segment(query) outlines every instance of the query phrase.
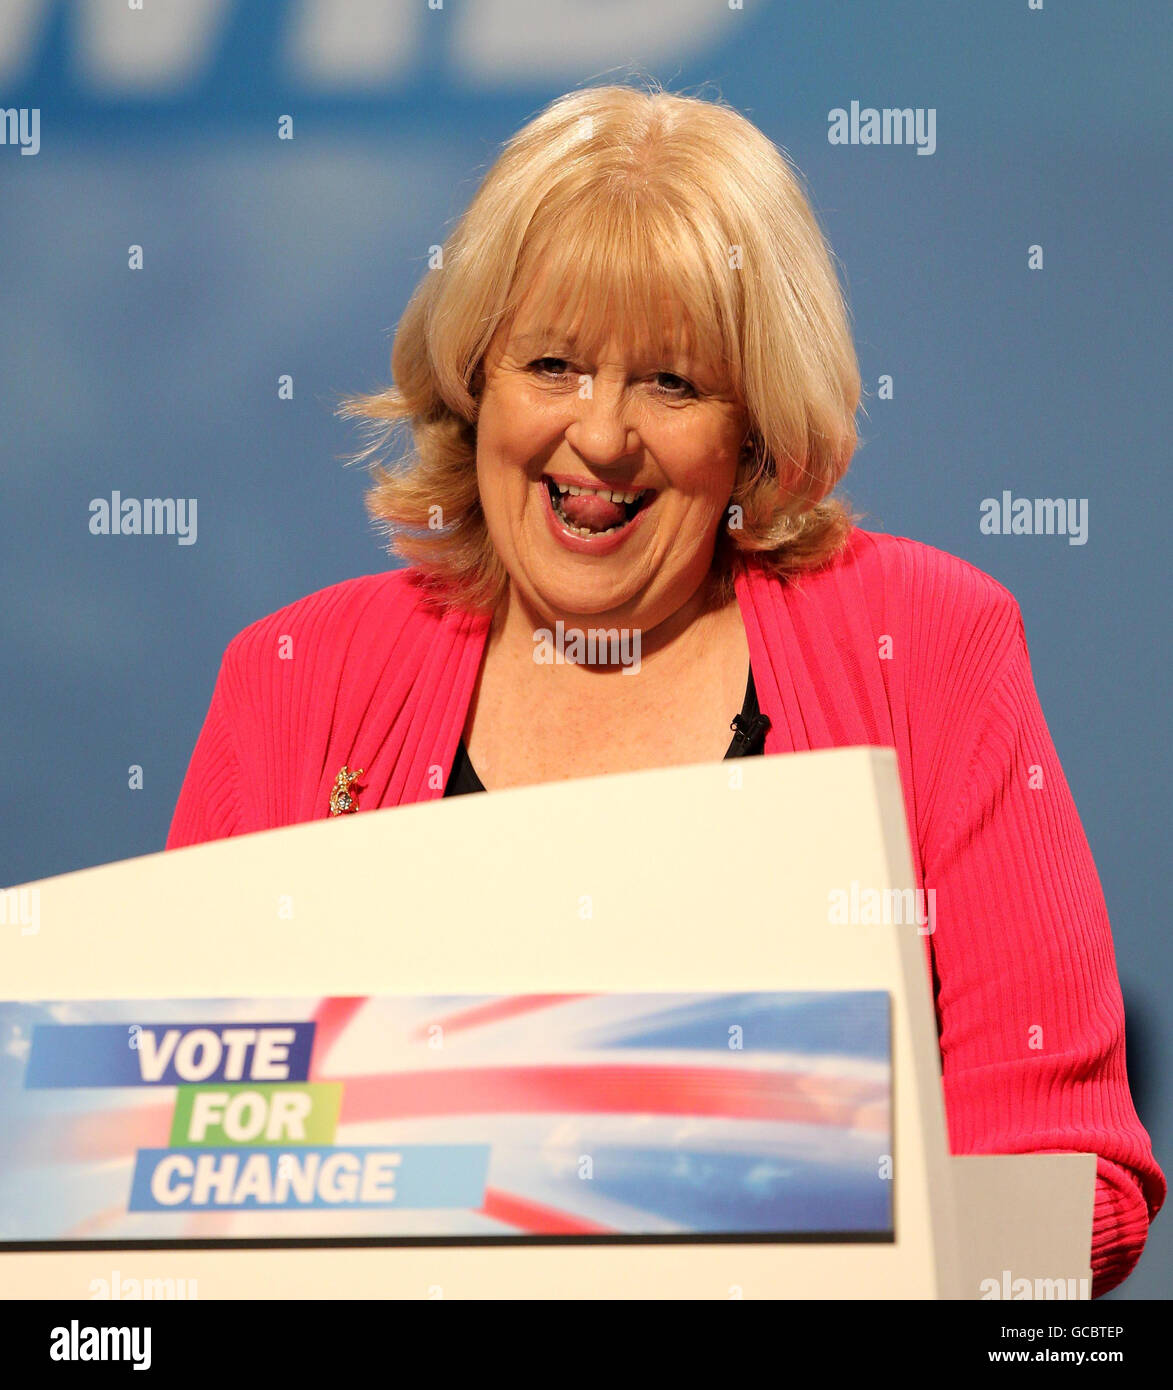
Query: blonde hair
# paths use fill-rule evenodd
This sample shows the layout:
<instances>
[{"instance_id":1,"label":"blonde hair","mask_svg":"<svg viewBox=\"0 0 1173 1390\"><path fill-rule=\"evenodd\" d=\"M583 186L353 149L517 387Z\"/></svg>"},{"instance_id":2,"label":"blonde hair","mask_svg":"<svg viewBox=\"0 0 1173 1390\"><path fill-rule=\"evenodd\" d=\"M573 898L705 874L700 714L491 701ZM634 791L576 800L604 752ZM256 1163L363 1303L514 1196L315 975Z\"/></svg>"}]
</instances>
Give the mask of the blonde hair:
<instances>
[{"instance_id":1,"label":"blonde hair","mask_svg":"<svg viewBox=\"0 0 1173 1390\"><path fill-rule=\"evenodd\" d=\"M497 329L509 322L540 274L547 323L574 322L580 341L605 341L615 322L678 341L680 331L721 366L745 407L751 426L730 499L742 524L720 527L711 572L718 591L729 597L737 559L751 554L777 574L791 573L823 563L843 546L857 517L831 492L849 465L857 440L854 417L860 396L859 370L831 254L792 165L752 123L722 103L625 85L609 85L574 92L556 100L507 143L442 249L442 260L417 286L396 329L391 361L394 386L373 394L347 397L337 413L362 423L368 442L353 460L373 464L367 510L388 533L391 548L442 589L445 599L471 607L494 606L508 582L481 511L476 472L476 424L483 357ZM382 461L396 428L408 424L414 447L394 469Z\"/></svg>"}]
</instances>

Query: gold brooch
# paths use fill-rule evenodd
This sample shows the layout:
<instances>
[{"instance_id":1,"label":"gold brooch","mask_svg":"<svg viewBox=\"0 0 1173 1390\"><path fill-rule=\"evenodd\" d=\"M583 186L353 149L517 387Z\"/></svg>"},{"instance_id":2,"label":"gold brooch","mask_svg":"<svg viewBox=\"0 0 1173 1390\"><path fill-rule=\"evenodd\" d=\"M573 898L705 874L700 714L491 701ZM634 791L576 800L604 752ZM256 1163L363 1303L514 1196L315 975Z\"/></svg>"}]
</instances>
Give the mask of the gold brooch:
<instances>
[{"instance_id":1,"label":"gold brooch","mask_svg":"<svg viewBox=\"0 0 1173 1390\"><path fill-rule=\"evenodd\" d=\"M363 768L352 772L345 764L338 773L330 796L329 805L330 814L334 816L354 813L359 809L357 791L353 790L354 785L363 774Z\"/></svg>"}]
</instances>

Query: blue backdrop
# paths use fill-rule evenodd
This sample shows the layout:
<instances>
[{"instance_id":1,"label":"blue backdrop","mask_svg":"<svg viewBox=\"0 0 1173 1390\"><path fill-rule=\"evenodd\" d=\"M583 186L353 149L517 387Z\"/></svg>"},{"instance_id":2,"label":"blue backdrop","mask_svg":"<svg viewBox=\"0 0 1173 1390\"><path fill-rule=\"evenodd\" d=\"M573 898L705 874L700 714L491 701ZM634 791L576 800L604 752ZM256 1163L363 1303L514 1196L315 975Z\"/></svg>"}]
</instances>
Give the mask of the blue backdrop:
<instances>
[{"instance_id":1,"label":"blue backdrop","mask_svg":"<svg viewBox=\"0 0 1173 1390\"><path fill-rule=\"evenodd\" d=\"M330 413L341 393L385 384L391 331L415 283L505 138L556 94L633 61L677 91L707 82L789 151L804 172L845 273L868 401L847 492L873 528L911 536L965 557L1004 582L1021 601L1039 694L1097 861L1115 929L1136 1102L1167 1172L1173 1160L1172 1020L1164 1002L1173 949L1159 883L1169 812L1166 556L1168 400L1170 37L1168 5L1014 0L986 3L718 0L447 0L439 10L420 0L191 1L131 11L124 0L5 0L0 6L0 107L40 111L38 152L0 144L0 507L4 530L0 767L5 793L0 882L13 883L160 849L224 646L240 627L305 593L388 563L361 507L365 476L338 462L357 438ZM936 150L829 143L828 112L851 105L935 109ZM1015 496L1087 499L1088 537L983 535L979 504L1009 489ZM90 501L122 496L197 498L197 537L91 535ZM1145 1259L1117 1297L1166 1295L1173 1270L1173 1219L1158 1218ZM277 139L280 116L293 116L294 139ZM278 399L280 375L293 376L293 400ZM130 246L143 247L143 269L128 269Z\"/></svg>"}]
</instances>

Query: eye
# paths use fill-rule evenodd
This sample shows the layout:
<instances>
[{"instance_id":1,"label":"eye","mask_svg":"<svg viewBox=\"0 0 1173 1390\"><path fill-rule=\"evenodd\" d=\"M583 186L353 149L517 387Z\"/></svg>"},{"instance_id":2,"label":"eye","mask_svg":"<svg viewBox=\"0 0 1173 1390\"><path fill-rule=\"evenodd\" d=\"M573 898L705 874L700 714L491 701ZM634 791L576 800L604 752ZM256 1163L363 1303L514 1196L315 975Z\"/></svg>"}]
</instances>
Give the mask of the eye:
<instances>
[{"instance_id":1,"label":"eye","mask_svg":"<svg viewBox=\"0 0 1173 1390\"><path fill-rule=\"evenodd\" d=\"M684 399L697 395L696 391L690 382L676 374L669 372L658 372L653 378L656 393L672 398Z\"/></svg>"},{"instance_id":2,"label":"eye","mask_svg":"<svg viewBox=\"0 0 1173 1390\"><path fill-rule=\"evenodd\" d=\"M541 375L554 376L565 376L569 367L568 360L549 356L533 360L529 365L529 370Z\"/></svg>"}]
</instances>

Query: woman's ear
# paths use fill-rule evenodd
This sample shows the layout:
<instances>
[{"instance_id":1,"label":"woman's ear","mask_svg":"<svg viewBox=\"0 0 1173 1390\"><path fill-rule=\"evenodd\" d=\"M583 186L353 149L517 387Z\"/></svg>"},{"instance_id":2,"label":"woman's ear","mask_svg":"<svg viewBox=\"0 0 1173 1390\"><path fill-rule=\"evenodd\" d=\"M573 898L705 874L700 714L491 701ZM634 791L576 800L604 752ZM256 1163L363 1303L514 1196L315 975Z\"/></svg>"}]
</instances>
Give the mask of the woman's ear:
<instances>
[{"instance_id":1,"label":"woman's ear","mask_svg":"<svg viewBox=\"0 0 1173 1390\"><path fill-rule=\"evenodd\" d=\"M739 456L738 466L743 483L747 483L777 476L774 462L763 441L757 433L751 429L743 443Z\"/></svg>"}]
</instances>

